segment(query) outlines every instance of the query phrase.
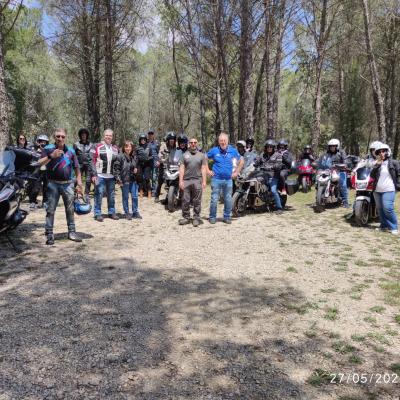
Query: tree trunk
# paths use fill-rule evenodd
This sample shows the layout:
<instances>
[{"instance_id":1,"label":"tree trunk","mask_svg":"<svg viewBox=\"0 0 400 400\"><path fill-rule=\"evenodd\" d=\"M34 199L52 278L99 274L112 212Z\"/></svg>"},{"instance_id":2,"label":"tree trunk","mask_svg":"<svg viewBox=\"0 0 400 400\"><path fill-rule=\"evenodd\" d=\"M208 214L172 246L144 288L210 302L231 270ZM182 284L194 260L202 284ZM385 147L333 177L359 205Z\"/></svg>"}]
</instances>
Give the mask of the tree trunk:
<instances>
[{"instance_id":1,"label":"tree trunk","mask_svg":"<svg viewBox=\"0 0 400 400\"><path fill-rule=\"evenodd\" d=\"M2 32L0 26L0 151L4 149L8 142L9 138L8 110L8 101L5 83L4 56L3 58L3 41ZM2 20L2 15L0 15L0 23Z\"/></svg>"},{"instance_id":2,"label":"tree trunk","mask_svg":"<svg viewBox=\"0 0 400 400\"><path fill-rule=\"evenodd\" d=\"M172 28L172 58L175 77L176 83L176 99L178 104L178 108L179 132L183 132L184 129L183 124L183 120L182 97L182 85L177 67L176 53L175 32L174 28Z\"/></svg>"},{"instance_id":3,"label":"tree trunk","mask_svg":"<svg viewBox=\"0 0 400 400\"><path fill-rule=\"evenodd\" d=\"M265 49L264 51L263 58L260 65L260 69L257 76L257 80L253 104L253 132L257 131L259 127L260 112L260 108L259 106L261 102L262 96L262 85L265 67L267 54L267 50Z\"/></svg>"},{"instance_id":4,"label":"tree trunk","mask_svg":"<svg viewBox=\"0 0 400 400\"><path fill-rule=\"evenodd\" d=\"M314 114L311 144L314 149L318 149L319 144L320 140L321 130L321 84L322 62L321 58L317 63L315 67L315 80L316 78L315 86L313 108Z\"/></svg>"},{"instance_id":5,"label":"tree trunk","mask_svg":"<svg viewBox=\"0 0 400 400\"><path fill-rule=\"evenodd\" d=\"M238 127L238 139L245 139L246 137L253 136L253 122L251 93L252 53L252 39L251 8L252 0L241 0L241 29L240 52L240 70L239 93Z\"/></svg>"},{"instance_id":6,"label":"tree trunk","mask_svg":"<svg viewBox=\"0 0 400 400\"><path fill-rule=\"evenodd\" d=\"M224 43L222 32L221 25L223 25L223 7L222 0L217 0L217 4L214 7L214 15L215 21L216 33L218 52L218 58L219 56L221 61L222 67L222 74L225 86L225 95L227 103L228 121L228 133L230 138L230 142L236 142L234 115L234 110L232 97L227 64Z\"/></svg>"},{"instance_id":7,"label":"tree trunk","mask_svg":"<svg viewBox=\"0 0 400 400\"><path fill-rule=\"evenodd\" d=\"M272 10L272 5L270 0L264 0L265 14L266 21L265 30L265 45L266 53L265 64L266 86L266 122L267 138L276 138L276 133L273 129L273 101L272 84L273 78L272 76L273 72L271 64L272 35L274 27L274 14Z\"/></svg>"},{"instance_id":8,"label":"tree trunk","mask_svg":"<svg viewBox=\"0 0 400 400\"><path fill-rule=\"evenodd\" d=\"M375 58L372 47L371 38L370 20L369 9L368 5L367 0L361 0L363 9L363 14L365 33L365 38L368 61L372 82L372 87L374 104L377 122L378 130L379 140L385 142L386 140L385 118L384 109L384 102L382 94L379 76L376 63Z\"/></svg>"},{"instance_id":9,"label":"tree trunk","mask_svg":"<svg viewBox=\"0 0 400 400\"><path fill-rule=\"evenodd\" d=\"M114 98L113 75L113 44L115 24L114 19L112 5L112 0L105 0L106 21L104 34L105 44L104 70L105 74L105 98L106 102L105 123L105 128L114 129L115 121Z\"/></svg>"}]
</instances>

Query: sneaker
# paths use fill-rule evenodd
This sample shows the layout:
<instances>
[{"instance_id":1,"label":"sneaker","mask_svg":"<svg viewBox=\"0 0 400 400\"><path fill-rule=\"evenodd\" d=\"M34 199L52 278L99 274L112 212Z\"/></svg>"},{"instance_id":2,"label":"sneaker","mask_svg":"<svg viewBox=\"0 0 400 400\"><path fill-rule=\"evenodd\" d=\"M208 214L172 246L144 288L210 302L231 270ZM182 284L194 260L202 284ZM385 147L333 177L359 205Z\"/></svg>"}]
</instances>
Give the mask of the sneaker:
<instances>
[{"instance_id":1,"label":"sneaker","mask_svg":"<svg viewBox=\"0 0 400 400\"><path fill-rule=\"evenodd\" d=\"M48 234L47 236L46 245L54 245L54 235L52 234Z\"/></svg>"},{"instance_id":2,"label":"sneaker","mask_svg":"<svg viewBox=\"0 0 400 400\"><path fill-rule=\"evenodd\" d=\"M183 218L178 221L179 225L186 225L190 223L190 220L187 218Z\"/></svg>"},{"instance_id":3,"label":"sneaker","mask_svg":"<svg viewBox=\"0 0 400 400\"><path fill-rule=\"evenodd\" d=\"M231 218L224 218L223 221L225 224L231 224L232 222Z\"/></svg>"},{"instance_id":4,"label":"sneaker","mask_svg":"<svg viewBox=\"0 0 400 400\"><path fill-rule=\"evenodd\" d=\"M342 208L348 209L349 207L350 209L350 205L348 204L342 204Z\"/></svg>"},{"instance_id":5,"label":"sneaker","mask_svg":"<svg viewBox=\"0 0 400 400\"><path fill-rule=\"evenodd\" d=\"M68 239L75 242L82 242L82 239L75 233L77 232L69 232L68 235Z\"/></svg>"},{"instance_id":6,"label":"sneaker","mask_svg":"<svg viewBox=\"0 0 400 400\"><path fill-rule=\"evenodd\" d=\"M99 222L103 222L104 221L104 217L103 219L102 215L97 215L96 217L95 215L95 220Z\"/></svg>"},{"instance_id":7,"label":"sneaker","mask_svg":"<svg viewBox=\"0 0 400 400\"><path fill-rule=\"evenodd\" d=\"M132 220L132 215L130 214L126 214L126 219L128 220Z\"/></svg>"},{"instance_id":8,"label":"sneaker","mask_svg":"<svg viewBox=\"0 0 400 400\"><path fill-rule=\"evenodd\" d=\"M384 232L388 231L388 228L383 228L379 227L374 229L376 230L374 231Z\"/></svg>"},{"instance_id":9,"label":"sneaker","mask_svg":"<svg viewBox=\"0 0 400 400\"><path fill-rule=\"evenodd\" d=\"M48 204L47 206L47 202L43 202L42 204L42 208L45 210L47 210Z\"/></svg>"},{"instance_id":10,"label":"sneaker","mask_svg":"<svg viewBox=\"0 0 400 400\"><path fill-rule=\"evenodd\" d=\"M399 232L398 230L392 230L389 232L393 235L397 235L396 236L400 233Z\"/></svg>"},{"instance_id":11,"label":"sneaker","mask_svg":"<svg viewBox=\"0 0 400 400\"><path fill-rule=\"evenodd\" d=\"M194 218L193 221L193 225L194 227L198 227L201 223L201 220L198 218Z\"/></svg>"},{"instance_id":12,"label":"sneaker","mask_svg":"<svg viewBox=\"0 0 400 400\"><path fill-rule=\"evenodd\" d=\"M156 202L154 203L159 203L160 201L159 196L155 196L154 200Z\"/></svg>"},{"instance_id":13,"label":"sneaker","mask_svg":"<svg viewBox=\"0 0 400 400\"><path fill-rule=\"evenodd\" d=\"M29 209L30 208L32 210L36 209L37 206L36 203L30 203Z\"/></svg>"},{"instance_id":14,"label":"sneaker","mask_svg":"<svg viewBox=\"0 0 400 400\"><path fill-rule=\"evenodd\" d=\"M216 224L216 219L214 218L209 218L209 223L212 224Z\"/></svg>"},{"instance_id":15,"label":"sneaker","mask_svg":"<svg viewBox=\"0 0 400 400\"><path fill-rule=\"evenodd\" d=\"M109 214L109 218L115 220L119 220L119 217L115 214L111 214L110 216Z\"/></svg>"},{"instance_id":16,"label":"sneaker","mask_svg":"<svg viewBox=\"0 0 400 400\"><path fill-rule=\"evenodd\" d=\"M276 215L279 215L283 214L283 213L282 209L277 209L275 212Z\"/></svg>"},{"instance_id":17,"label":"sneaker","mask_svg":"<svg viewBox=\"0 0 400 400\"><path fill-rule=\"evenodd\" d=\"M137 213L133 213L132 216L133 219L142 219L142 216L138 213L140 212L135 212Z\"/></svg>"}]
</instances>

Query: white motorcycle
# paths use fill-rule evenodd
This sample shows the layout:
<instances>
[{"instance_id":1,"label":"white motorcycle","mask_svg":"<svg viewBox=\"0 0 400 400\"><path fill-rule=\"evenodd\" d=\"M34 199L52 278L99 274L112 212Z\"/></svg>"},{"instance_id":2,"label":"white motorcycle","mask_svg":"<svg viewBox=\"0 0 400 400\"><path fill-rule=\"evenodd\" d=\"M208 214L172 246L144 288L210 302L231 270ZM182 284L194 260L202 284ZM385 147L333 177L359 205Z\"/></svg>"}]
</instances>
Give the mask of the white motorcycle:
<instances>
[{"instance_id":1,"label":"white motorcycle","mask_svg":"<svg viewBox=\"0 0 400 400\"><path fill-rule=\"evenodd\" d=\"M165 187L167 194L166 202L166 206L169 212L174 212L178 206L181 199L181 195L179 187L179 162L183 152L177 149L171 158L166 165L164 173L164 177Z\"/></svg>"}]
</instances>

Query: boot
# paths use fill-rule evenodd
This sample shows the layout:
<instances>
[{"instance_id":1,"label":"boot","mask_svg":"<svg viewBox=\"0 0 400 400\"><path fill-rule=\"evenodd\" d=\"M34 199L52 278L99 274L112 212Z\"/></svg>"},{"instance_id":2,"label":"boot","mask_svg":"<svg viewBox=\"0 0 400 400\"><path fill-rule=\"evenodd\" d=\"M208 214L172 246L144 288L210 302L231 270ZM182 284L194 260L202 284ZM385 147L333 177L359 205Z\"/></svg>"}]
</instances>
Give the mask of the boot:
<instances>
[{"instance_id":1,"label":"boot","mask_svg":"<svg viewBox=\"0 0 400 400\"><path fill-rule=\"evenodd\" d=\"M75 242L82 242L82 239L75 233L77 232L72 231L68 233L68 239Z\"/></svg>"},{"instance_id":2,"label":"boot","mask_svg":"<svg viewBox=\"0 0 400 400\"><path fill-rule=\"evenodd\" d=\"M46 244L47 245L54 245L54 235L52 234L46 234L46 239L47 237Z\"/></svg>"}]
</instances>

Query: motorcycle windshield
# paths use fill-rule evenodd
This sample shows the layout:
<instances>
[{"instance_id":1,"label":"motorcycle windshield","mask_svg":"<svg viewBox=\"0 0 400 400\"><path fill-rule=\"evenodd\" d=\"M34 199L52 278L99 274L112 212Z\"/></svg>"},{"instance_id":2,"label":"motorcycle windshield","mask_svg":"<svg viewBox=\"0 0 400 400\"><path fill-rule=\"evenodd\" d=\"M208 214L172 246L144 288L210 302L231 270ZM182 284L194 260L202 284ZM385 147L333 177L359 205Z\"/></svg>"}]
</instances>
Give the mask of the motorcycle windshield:
<instances>
[{"instance_id":1,"label":"motorcycle windshield","mask_svg":"<svg viewBox=\"0 0 400 400\"><path fill-rule=\"evenodd\" d=\"M307 159L303 159L302 161L301 159L300 166L307 167L311 165L311 160Z\"/></svg>"},{"instance_id":2,"label":"motorcycle windshield","mask_svg":"<svg viewBox=\"0 0 400 400\"><path fill-rule=\"evenodd\" d=\"M367 180L370 174L371 169L366 167L361 167L363 168L358 168L356 172L357 174L357 180Z\"/></svg>"},{"instance_id":3,"label":"motorcycle windshield","mask_svg":"<svg viewBox=\"0 0 400 400\"><path fill-rule=\"evenodd\" d=\"M6 176L15 172L15 156L14 152L10 151L1 151L0 154L0 177L2 176Z\"/></svg>"}]
</instances>

